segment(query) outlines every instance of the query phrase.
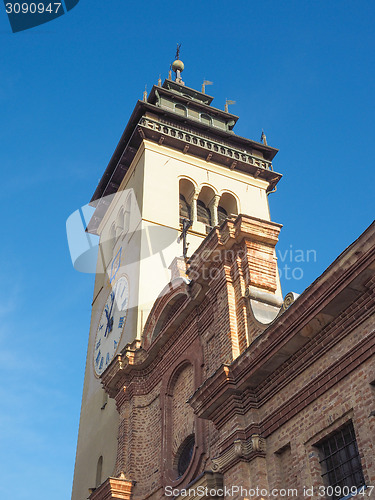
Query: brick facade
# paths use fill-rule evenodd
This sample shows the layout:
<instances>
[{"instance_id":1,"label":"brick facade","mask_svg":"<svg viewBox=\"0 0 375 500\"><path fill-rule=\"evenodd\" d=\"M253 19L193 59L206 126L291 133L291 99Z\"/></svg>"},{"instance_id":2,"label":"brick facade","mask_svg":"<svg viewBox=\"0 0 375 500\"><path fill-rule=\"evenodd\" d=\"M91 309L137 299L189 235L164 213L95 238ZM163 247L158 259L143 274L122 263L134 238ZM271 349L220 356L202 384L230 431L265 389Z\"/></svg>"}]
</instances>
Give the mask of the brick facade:
<instances>
[{"instance_id":1,"label":"brick facade","mask_svg":"<svg viewBox=\"0 0 375 500\"><path fill-rule=\"evenodd\" d=\"M263 324L254 317L248 291L255 288L258 294L257 303L267 308L271 302L277 303L277 285L275 249L280 225L241 215L210 232L190 260L188 272L191 282L177 277L158 298L146 324L142 342L136 341L115 358L102 377L103 387L116 402L120 417L115 478L110 478L91 494L90 500L162 498L168 488L203 487L217 489L234 486L259 490L251 498L260 498L273 489L290 488L298 490L298 498L319 499L318 487L323 485L318 443L349 421L353 423L366 486L375 485L374 449L375 445L375 315L375 228L374 224L355 242L287 309L282 308L279 314L269 325ZM191 461L182 475L178 478L177 465L183 441L194 433L195 442ZM230 498L244 498L243 491L238 491ZM311 489L304 493L304 488L316 488L311 496ZM209 493L199 498L214 498ZM280 494L269 498L286 498Z\"/></svg>"}]
</instances>

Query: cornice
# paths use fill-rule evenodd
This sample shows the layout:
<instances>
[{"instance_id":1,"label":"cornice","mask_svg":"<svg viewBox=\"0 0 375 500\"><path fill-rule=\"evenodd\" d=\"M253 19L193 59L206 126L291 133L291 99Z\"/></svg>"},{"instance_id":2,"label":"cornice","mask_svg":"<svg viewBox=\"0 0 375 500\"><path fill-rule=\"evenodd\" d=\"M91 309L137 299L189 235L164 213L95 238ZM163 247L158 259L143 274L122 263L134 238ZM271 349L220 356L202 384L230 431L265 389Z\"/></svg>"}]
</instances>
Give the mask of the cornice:
<instances>
[{"instance_id":1,"label":"cornice","mask_svg":"<svg viewBox=\"0 0 375 500\"><path fill-rule=\"evenodd\" d=\"M360 313L349 314L340 335L345 336L374 312L374 298L373 289L375 285L374 270L370 267L374 262L374 246L371 246L375 225L372 225L357 241L355 245L351 245L329 269L280 316L229 366L223 366L197 389L190 402L198 416L214 420L216 425L222 425L231 411L229 407L223 414L219 409L221 404L234 394L240 394L248 387L255 389L281 366L284 361L295 353L303 354L310 339L300 334L302 328L323 309L322 305L326 305L341 291L355 282L355 288L361 288L368 291L362 294L362 302L367 293L369 300ZM325 329L323 340L310 355L310 363L323 354L321 349L329 349L327 335L334 325L332 321ZM300 373L289 373L289 381ZM335 335L333 342L339 342L339 335ZM257 399L261 398L260 391L257 391ZM280 386L275 382L275 392ZM313 338L322 330L313 333ZM220 420L214 418L221 414Z\"/></svg>"},{"instance_id":2,"label":"cornice","mask_svg":"<svg viewBox=\"0 0 375 500\"><path fill-rule=\"evenodd\" d=\"M271 161L259 157L243 150L228 141L221 140L220 136L211 137L196 130L194 121L181 125L173 121L160 118L157 120L143 115L138 124L137 129L142 138L165 145L189 154L226 167L232 170L237 170L266 180L270 183L268 190L272 190L283 175L273 171L273 167Z\"/></svg>"},{"instance_id":3,"label":"cornice","mask_svg":"<svg viewBox=\"0 0 375 500\"><path fill-rule=\"evenodd\" d=\"M187 123L192 127L196 128L196 134L200 130L207 130L207 127L197 120L192 120L151 103L138 100L114 152L102 177L91 199L91 203L94 207L102 197L116 192L122 180L124 175L129 167L139 146L141 139L137 131L137 126L144 115L149 111L157 116L168 117L172 119L176 125L179 123L183 124ZM279 150L263 144L237 135L231 131L227 131L216 128L210 128L210 133L216 137L220 137L246 149L252 149L260 151L268 161L272 160ZM208 106L208 109L221 114L236 121L237 117L228 113ZM120 175L117 174L117 170L121 170ZM280 173L275 175L281 177Z\"/></svg>"},{"instance_id":4,"label":"cornice","mask_svg":"<svg viewBox=\"0 0 375 500\"><path fill-rule=\"evenodd\" d=\"M295 379L325 353L344 338L351 334L351 332L375 313L375 296L369 292L367 302L362 303L361 314L354 314L333 325L329 325L316 337L311 340L308 347L304 346L296 352L295 357L291 356L268 376L266 370L262 373L265 363L262 353L268 351L268 345L260 343L261 348L255 352L251 349L257 341L252 344L243 355L241 370L237 365L236 360L230 365L223 365L199 387L189 401L198 417L211 419L215 424L219 428L236 415L244 415L252 408L258 409L267 401ZM356 349L362 349L365 338L360 341L347 355L348 357ZM273 359L270 355L267 364L273 364ZM259 375L264 377L263 382L259 384ZM343 356L340 360L344 360Z\"/></svg>"},{"instance_id":5,"label":"cornice","mask_svg":"<svg viewBox=\"0 0 375 500\"><path fill-rule=\"evenodd\" d=\"M188 87L181 88L181 93L167 87L162 87L154 85L148 98L148 102L155 105L158 101L158 95L163 95L169 97L174 101L183 103L187 106L190 106L203 111L209 114L220 116L226 119L231 119L234 123L238 121L238 116L227 112L211 105L214 98L206 94L202 94ZM191 99L182 93L187 90L200 94L201 99Z\"/></svg>"},{"instance_id":6,"label":"cornice","mask_svg":"<svg viewBox=\"0 0 375 500\"><path fill-rule=\"evenodd\" d=\"M200 274L200 270L206 267L216 255L216 251L229 250L234 246L239 244L245 239L251 243L258 242L270 248L274 248L278 240L278 236L282 225L277 223L247 215L241 214L234 219L227 219L225 223L219 227L214 227L188 261L189 266L187 270L188 275L195 274ZM196 281L201 282L198 278Z\"/></svg>"},{"instance_id":7,"label":"cornice","mask_svg":"<svg viewBox=\"0 0 375 500\"><path fill-rule=\"evenodd\" d=\"M358 317L355 310L352 315L342 314L338 319L333 321L326 326L307 344L299 350L296 354L291 356L278 370L257 387L255 391L256 397L262 397L262 404L287 385L315 362L319 358L329 351L336 344L346 337L355 329L375 313L375 300L372 293L367 293L365 300L361 296L361 306L357 310L362 312ZM289 370L292 363L293 371Z\"/></svg>"},{"instance_id":8,"label":"cornice","mask_svg":"<svg viewBox=\"0 0 375 500\"><path fill-rule=\"evenodd\" d=\"M153 349L152 353L146 351L140 348L137 352L135 362L129 362L129 349L125 349L114 361L102 376L102 384L111 397L117 399L118 404L132 397L135 393L138 395L146 395L156 387L161 381L167 370L173 365L176 356L175 352L184 353L199 338L198 327L196 319L189 316L179 328L174 331L172 335L164 345L157 351ZM125 389L126 394L122 391Z\"/></svg>"},{"instance_id":9,"label":"cornice","mask_svg":"<svg viewBox=\"0 0 375 500\"><path fill-rule=\"evenodd\" d=\"M117 478L110 477L103 483L97 488L93 488L91 493L88 500L130 500L132 497L132 492L136 482L125 478L124 474Z\"/></svg>"},{"instance_id":10,"label":"cornice","mask_svg":"<svg viewBox=\"0 0 375 500\"><path fill-rule=\"evenodd\" d=\"M221 444L220 448L223 453L232 446L235 439L247 439L256 431L266 438L285 423L296 415L349 374L360 367L375 354L375 329L351 350L338 359L331 365L322 372L306 386L302 388L291 397L264 418L253 421L246 427L239 428L224 440ZM257 404L256 411L264 404L264 400L259 400ZM224 425L222 421L218 426Z\"/></svg>"}]
</instances>

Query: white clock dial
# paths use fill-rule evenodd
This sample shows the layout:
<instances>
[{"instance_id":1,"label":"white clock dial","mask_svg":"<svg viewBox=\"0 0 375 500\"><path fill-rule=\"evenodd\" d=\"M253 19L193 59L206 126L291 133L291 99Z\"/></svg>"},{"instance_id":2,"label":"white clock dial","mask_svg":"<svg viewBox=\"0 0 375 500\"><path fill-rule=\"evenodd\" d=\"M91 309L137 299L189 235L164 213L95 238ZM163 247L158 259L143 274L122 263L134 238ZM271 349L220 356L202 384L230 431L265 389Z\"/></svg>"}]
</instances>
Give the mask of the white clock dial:
<instances>
[{"instance_id":1,"label":"white clock dial","mask_svg":"<svg viewBox=\"0 0 375 500\"><path fill-rule=\"evenodd\" d=\"M117 350L125 323L127 315L129 294L129 287L127 278L123 276L116 281L106 301L100 320L97 331L95 340L93 360L95 373L100 376L108 366L112 360Z\"/></svg>"}]
</instances>

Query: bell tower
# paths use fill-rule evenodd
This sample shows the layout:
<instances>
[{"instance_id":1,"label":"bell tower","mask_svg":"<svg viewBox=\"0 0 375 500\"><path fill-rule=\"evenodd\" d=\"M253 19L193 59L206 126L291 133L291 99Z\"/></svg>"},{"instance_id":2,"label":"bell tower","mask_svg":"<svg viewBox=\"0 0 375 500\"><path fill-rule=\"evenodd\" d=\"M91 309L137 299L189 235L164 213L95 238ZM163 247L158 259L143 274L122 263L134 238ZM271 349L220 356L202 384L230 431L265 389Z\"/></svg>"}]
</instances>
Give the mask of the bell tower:
<instances>
[{"instance_id":1,"label":"bell tower","mask_svg":"<svg viewBox=\"0 0 375 500\"><path fill-rule=\"evenodd\" d=\"M183 63L178 56L171 67L175 74L153 86L150 93L137 102L113 155L91 199L95 212L87 228L88 232L99 235L100 241L93 300L72 496L72 500L83 500L107 478L113 476L122 444L118 433L119 417L114 400L108 397L101 384L102 375L109 372L122 350L141 352L144 327L150 322L149 314L161 291L178 275L188 282L193 278L185 275L187 260L214 229L242 214L250 215L254 220L271 222L267 197L282 176L273 170L272 161L278 151L263 142L254 141L238 136L233 130L239 117L227 111L212 106L213 98L205 93L205 86L199 91L189 87L182 81ZM254 280L253 299L271 305L281 300L281 291L276 269L272 285L263 287Z\"/></svg>"}]
</instances>

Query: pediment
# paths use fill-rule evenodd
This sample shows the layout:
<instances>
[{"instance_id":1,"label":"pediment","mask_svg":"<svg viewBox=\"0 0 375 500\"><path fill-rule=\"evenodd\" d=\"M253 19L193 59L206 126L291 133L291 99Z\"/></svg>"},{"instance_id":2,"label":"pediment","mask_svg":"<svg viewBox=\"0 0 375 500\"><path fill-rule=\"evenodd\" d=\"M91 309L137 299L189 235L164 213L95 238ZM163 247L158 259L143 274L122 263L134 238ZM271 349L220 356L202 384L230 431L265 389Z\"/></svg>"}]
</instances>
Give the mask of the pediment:
<instances>
[{"instance_id":1,"label":"pediment","mask_svg":"<svg viewBox=\"0 0 375 500\"><path fill-rule=\"evenodd\" d=\"M191 291L188 280L181 278L176 278L166 285L156 300L147 319L143 332L143 347L147 350L156 339L167 329L180 323L185 316L180 314L190 301Z\"/></svg>"}]
</instances>

